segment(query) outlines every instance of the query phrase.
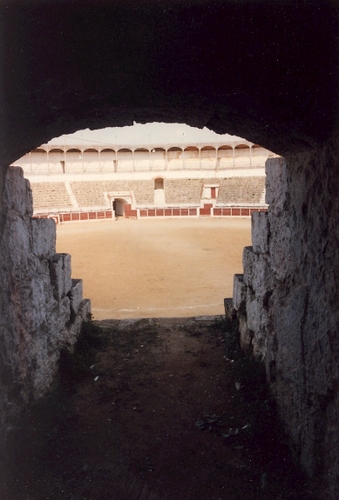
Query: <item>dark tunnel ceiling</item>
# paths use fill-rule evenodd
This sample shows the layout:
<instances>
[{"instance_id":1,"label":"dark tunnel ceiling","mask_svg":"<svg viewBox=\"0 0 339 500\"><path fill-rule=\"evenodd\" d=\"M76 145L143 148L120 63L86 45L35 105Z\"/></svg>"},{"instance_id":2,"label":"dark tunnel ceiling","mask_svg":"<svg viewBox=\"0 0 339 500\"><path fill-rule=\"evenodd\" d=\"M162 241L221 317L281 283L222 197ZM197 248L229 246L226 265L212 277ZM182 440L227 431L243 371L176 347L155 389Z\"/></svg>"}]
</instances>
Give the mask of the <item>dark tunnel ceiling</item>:
<instances>
[{"instance_id":1,"label":"dark tunnel ceiling","mask_svg":"<svg viewBox=\"0 0 339 500\"><path fill-rule=\"evenodd\" d=\"M281 154L299 151L315 146L328 138L337 127L338 75L337 55L338 9L336 3L328 1L245 1L128 1L121 2L87 1L32 1L5 2L1 7L3 22L2 36L4 101L2 106L3 160L9 161L55 136L82 128L129 125L135 120L142 123L150 121L180 122L199 127L205 126L219 133L228 133L241 136Z\"/></svg>"}]
</instances>

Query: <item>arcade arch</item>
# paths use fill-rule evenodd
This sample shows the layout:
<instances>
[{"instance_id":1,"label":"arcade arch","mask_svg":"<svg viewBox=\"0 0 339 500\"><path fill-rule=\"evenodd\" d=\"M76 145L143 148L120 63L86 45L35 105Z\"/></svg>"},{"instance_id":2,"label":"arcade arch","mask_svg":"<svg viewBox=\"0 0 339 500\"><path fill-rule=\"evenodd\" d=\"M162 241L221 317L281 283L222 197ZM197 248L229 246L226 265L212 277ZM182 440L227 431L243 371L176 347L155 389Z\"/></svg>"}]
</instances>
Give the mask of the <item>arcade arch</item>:
<instances>
[{"instance_id":1,"label":"arcade arch","mask_svg":"<svg viewBox=\"0 0 339 500\"><path fill-rule=\"evenodd\" d=\"M118 164L117 151L111 148L104 148L99 151L99 171L102 172L112 172L110 171L117 172L118 170Z\"/></svg>"}]
</instances>

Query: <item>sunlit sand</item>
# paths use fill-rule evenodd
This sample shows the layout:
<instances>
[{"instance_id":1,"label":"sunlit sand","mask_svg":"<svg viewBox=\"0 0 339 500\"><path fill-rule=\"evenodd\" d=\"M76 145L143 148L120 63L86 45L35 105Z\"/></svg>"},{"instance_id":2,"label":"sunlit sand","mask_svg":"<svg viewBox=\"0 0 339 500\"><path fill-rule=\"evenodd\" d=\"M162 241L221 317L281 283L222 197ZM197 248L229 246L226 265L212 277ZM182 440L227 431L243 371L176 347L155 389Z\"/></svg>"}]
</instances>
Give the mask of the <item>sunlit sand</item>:
<instances>
[{"instance_id":1,"label":"sunlit sand","mask_svg":"<svg viewBox=\"0 0 339 500\"><path fill-rule=\"evenodd\" d=\"M250 234L251 218L230 218L130 220L121 218L117 221L70 223L59 225L57 229L57 251L72 254L72 278L83 278L84 290L84 297L91 299L94 319L157 317L179 317L224 314L223 299L232 296L233 274L242 272L242 253L243 247L251 244Z\"/></svg>"}]
</instances>

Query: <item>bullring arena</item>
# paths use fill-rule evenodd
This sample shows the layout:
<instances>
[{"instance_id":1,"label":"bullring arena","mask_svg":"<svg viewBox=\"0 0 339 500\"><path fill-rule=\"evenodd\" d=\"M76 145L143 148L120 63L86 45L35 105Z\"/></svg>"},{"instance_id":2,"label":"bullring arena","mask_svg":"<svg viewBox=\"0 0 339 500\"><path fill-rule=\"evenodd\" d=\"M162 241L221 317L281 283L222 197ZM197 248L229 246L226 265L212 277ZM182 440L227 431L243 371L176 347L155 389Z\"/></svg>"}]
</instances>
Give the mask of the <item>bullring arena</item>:
<instances>
[{"instance_id":1,"label":"bullring arena","mask_svg":"<svg viewBox=\"0 0 339 500\"><path fill-rule=\"evenodd\" d=\"M243 247L250 244L250 218L182 218L146 220L134 220L122 219L118 221L88 222L58 225L57 234L57 251L71 253L73 276L82 278L84 285L84 296L89 297L92 303L92 312L95 319L117 318L175 317L224 314L223 298L232 296L233 274L242 272L241 256Z\"/></svg>"},{"instance_id":2,"label":"bullring arena","mask_svg":"<svg viewBox=\"0 0 339 500\"><path fill-rule=\"evenodd\" d=\"M83 279L85 296L91 299L94 319L144 317L171 317L224 314L223 298L232 296L233 274L242 272L242 248L250 243L250 216L253 212L266 210L265 197L265 160L274 155L260 146L230 135L230 140L216 143L142 144L131 146L94 143L63 145L62 138L52 140L26 155L15 163L23 168L25 177L30 180L35 217L53 217L57 223L57 252L72 254L72 275Z\"/></svg>"}]
</instances>

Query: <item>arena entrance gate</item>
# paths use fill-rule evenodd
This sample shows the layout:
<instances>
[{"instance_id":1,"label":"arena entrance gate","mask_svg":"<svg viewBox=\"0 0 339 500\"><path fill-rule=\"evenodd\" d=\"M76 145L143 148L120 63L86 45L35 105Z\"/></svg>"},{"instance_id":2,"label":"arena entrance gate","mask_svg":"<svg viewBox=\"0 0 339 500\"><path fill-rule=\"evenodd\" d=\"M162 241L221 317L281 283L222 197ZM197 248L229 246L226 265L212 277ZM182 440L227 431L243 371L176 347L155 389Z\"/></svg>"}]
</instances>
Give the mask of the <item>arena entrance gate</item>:
<instances>
[{"instance_id":1,"label":"arena entrance gate","mask_svg":"<svg viewBox=\"0 0 339 500\"><path fill-rule=\"evenodd\" d=\"M124 217L125 215L124 206L127 202L128 201L122 198L114 198L112 201L112 208L116 217Z\"/></svg>"}]
</instances>

